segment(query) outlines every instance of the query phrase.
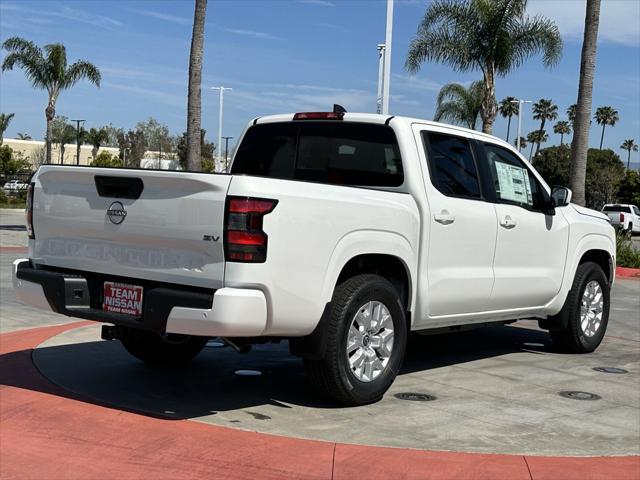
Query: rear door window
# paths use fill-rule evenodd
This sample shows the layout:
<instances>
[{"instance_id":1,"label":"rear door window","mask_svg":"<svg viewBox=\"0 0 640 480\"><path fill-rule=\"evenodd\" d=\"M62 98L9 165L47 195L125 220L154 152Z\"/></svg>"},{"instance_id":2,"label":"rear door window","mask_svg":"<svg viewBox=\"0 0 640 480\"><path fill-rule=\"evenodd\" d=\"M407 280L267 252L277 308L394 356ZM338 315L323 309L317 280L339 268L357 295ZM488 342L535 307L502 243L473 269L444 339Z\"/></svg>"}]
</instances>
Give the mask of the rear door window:
<instances>
[{"instance_id":1,"label":"rear door window","mask_svg":"<svg viewBox=\"0 0 640 480\"><path fill-rule=\"evenodd\" d=\"M604 212L618 212L631 213L631 211L630 207L623 206L619 205L612 205L608 206L605 206L603 209Z\"/></svg>"},{"instance_id":2,"label":"rear door window","mask_svg":"<svg viewBox=\"0 0 640 480\"><path fill-rule=\"evenodd\" d=\"M231 174L243 174L318 182L341 185L394 187L402 185L404 178L401 158L395 133L389 126L341 122L288 122L253 126L249 129L238 150L232 168Z\"/></svg>"}]
</instances>

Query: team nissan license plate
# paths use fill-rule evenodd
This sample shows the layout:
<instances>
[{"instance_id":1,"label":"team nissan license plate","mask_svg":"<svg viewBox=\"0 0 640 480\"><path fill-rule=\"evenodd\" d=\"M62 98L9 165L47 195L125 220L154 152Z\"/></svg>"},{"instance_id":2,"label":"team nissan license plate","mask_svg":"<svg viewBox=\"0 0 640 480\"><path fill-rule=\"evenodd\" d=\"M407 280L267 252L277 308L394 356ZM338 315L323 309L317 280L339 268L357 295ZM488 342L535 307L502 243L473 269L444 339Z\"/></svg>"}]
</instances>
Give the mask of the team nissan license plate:
<instances>
[{"instance_id":1,"label":"team nissan license plate","mask_svg":"<svg viewBox=\"0 0 640 480\"><path fill-rule=\"evenodd\" d=\"M113 282L104 282L104 293L103 310L109 312L125 314L140 317L142 316L143 287L132 285Z\"/></svg>"}]
</instances>

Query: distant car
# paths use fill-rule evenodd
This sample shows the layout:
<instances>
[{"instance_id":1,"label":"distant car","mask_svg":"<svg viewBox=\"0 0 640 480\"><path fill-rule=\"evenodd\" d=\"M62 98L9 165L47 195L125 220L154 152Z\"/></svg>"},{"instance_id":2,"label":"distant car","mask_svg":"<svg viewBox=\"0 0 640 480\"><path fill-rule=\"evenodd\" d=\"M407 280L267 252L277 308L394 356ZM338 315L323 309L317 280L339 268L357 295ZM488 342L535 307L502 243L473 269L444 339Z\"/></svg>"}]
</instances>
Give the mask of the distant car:
<instances>
[{"instance_id":1,"label":"distant car","mask_svg":"<svg viewBox=\"0 0 640 480\"><path fill-rule=\"evenodd\" d=\"M610 222L615 228L620 229L629 233L640 233L640 210L637 206L629 204L608 204L603 207L602 211L608 215Z\"/></svg>"},{"instance_id":2,"label":"distant car","mask_svg":"<svg viewBox=\"0 0 640 480\"><path fill-rule=\"evenodd\" d=\"M23 190L27 190L28 184L15 179L9 181L4 184L3 189L7 194L15 194Z\"/></svg>"}]
</instances>

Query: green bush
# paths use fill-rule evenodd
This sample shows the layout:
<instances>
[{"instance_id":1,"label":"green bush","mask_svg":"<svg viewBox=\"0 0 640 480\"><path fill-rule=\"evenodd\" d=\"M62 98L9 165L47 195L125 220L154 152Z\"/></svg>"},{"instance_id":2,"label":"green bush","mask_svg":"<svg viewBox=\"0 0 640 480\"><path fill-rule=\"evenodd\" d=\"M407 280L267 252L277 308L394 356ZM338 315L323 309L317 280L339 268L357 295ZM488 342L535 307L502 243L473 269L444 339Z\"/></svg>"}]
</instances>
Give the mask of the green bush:
<instances>
[{"instance_id":1,"label":"green bush","mask_svg":"<svg viewBox=\"0 0 640 480\"><path fill-rule=\"evenodd\" d=\"M104 151L99 153L90 165L94 167L99 167L120 168L123 166L123 162L119 157L112 155L106 151Z\"/></svg>"},{"instance_id":2,"label":"green bush","mask_svg":"<svg viewBox=\"0 0 640 480\"><path fill-rule=\"evenodd\" d=\"M8 203L8 199L7 196L3 190L0 190L0 204L6 204Z\"/></svg>"},{"instance_id":3,"label":"green bush","mask_svg":"<svg viewBox=\"0 0 640 480\"><path fill-rule=\"evenodd\" d=\"M627 233L618 232L616 236L617 264L619 266L631 268L640 268L640 251L635 249Z\"/></svg>"}]
</instances>

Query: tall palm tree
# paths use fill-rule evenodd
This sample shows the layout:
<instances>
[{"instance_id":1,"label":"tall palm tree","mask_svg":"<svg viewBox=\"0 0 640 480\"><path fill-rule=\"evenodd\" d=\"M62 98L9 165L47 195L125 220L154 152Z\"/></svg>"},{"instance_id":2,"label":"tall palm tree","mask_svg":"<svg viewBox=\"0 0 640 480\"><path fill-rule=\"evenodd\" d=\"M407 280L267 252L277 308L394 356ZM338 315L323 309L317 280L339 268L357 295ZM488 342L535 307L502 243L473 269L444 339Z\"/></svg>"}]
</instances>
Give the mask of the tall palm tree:
<instances>
[{"instance_id":1,"label":"tall palm tree","mask_svg":"<svg viewBox=\"0 0 640 480\"><path fill-rule=\"evenodd\" d=\"M553 104L552 99L540 99L539 101L533 104L533 119L541 121L540 128L540 132L544 132L546 120L555 120L558 116L558 109L557 105ZM540 149L540 143L538 143L536 149L536 156ZM542 137L542 133L539 136L540 139Z\"/></svg>"},{"instance_id":2,"label":"tall palm tree","mask_svg":"<svg viewBox=\"0 0 640 480\"><path fill-rule=\"evenodd\" d=\"M424 61L431 61L449 64L457 72L481 71L484 79L484 96L481 114L483 123L483 132L490 134L497 114L497 102L495 96L496 76L504 76L520 66L534 54L542 52L544 65L550 67L558 62L562 51L562 40L557 26L553 21L541 16L530 17L525 14L527 0L436 0L429 5L419 26L416 37L411 42L405 66L409 72L417 72Z\"/></svg>"},{"instance_id":3,"label":"tall palm tree","mask_svg":"<svg viewBox=\"0 0 640 480\"><path fill-rule=\"evenodd\" d=\"M97 157L99 149L108 139L108 131L104 128L95 129L97 128L92 128L84 134L84 140L88 143L92 145L92 156L94 159Z\"/></svg>"},{"instance_id":4,"label":"tall palm tree","mask_svg":"<svg viewBox=\"0 0 640 480\"><path fill-rule=\"evenodd\" d=\"M571 127L569 122L567 121L559 121L554 125L553 130L555 134L560 134L561 136L561 147L563 144L563 138L565 134L567 135L571 133Z\"/></svg>"},{"instance_id":5,"label":"tall palm tree","mask_svg":"<svg viewBox=\"0 0 640 480\"><path fill-rule=\"evenodd\" d=\"M601 107L598 107L594 115L594 118L599 125L602 125L602 130L600 144L600 150L602 150L603 141L605 128L608 125L614 126L619 119L618 112L617 110L610 106L605 106Z\"/></svg>"},{"instance_id":6,"label":"tall palm tree","mask_svg":"<svg viewBox=\"0 0 640 480\"><path fill-rule=\"evenodd\" d=\"M620 147L622 149L627 150L628 154L627 165L627 169L629 169L630 161L630 157L631 151L638 151L638 145L636 144L634 139L626 139Z\"/></svg>"},{"instance_id":7,"label":"tall palm tree","mask_svg":"<svg viewBox=\"0 0 640 480\"><path fill-rule=\"evenodd\" d=\"M187 169L193 171L200 171L202 167L201 146L201 79L203 52L204 32L204 27L206 12L207 0L195 0L194 19L190 51L189 68L187 117Z\"/></svg>"},{"instance_id":8,"label":"tall palm tree","mask_svg":"<svg viewBox=\"0 0 640 480\"><path fill-rule=\"evenodd\" d=\"M511 120L513 115L518 115L519 111L519 105L516 98L511 96L506 96L500 103L498 109L499 113L505 118L508 118L508 125L506 139L507 143L509 140L510 126Z\"/></svg>"},{"instance_id":9,"label":"tall palm tree","mask_svg":"<svg viewBox=\"0 0 640 480\"><path fill-rule=\"evenodd\" d=\"M521 136L520 139L520 143L519 141L520 146L519 151L522 151L522 149L526 148L528 143L527 140L527 138ZM518 146L518 142L517 140L518 139L514 140L514 145Z\"/></svg>"},{"instance_id":10,"label":"tall palm tree","mask_svg":"<svg viewBox=\"0 0 640 480\"><path fill-rule=\"evenodd\" d=\"M59 144L60 154L60 164L64 164L64 159L65 149L66 145L72 143L76 140L76 136L77 132L73 125L69 124L63 124L58 128L52 128L52 141Z\"/></svg>"},{"instance_id":11,"label":"tall palm tree","mask_svg":"<svg viewBox=\"0 0 640 480\"><path fill-rule=\"evenodd\" d=\"M438 94L437 101L436 112L434 116L434 121L448 120L454 123L461 124L470 129L475 129L482 105L483 97L483 85L482 81L474 81L467 90L463 85L452 83L443 86Z\"/></svg>"},{"instance_id":12,"label":"tall palm tree","mask_svg":"<svg viewBox=\"0 0 640 480\"><path fill-rule=\"evenodd\" d=\"M47 124L46 141L46 162L51 164L51 144L52 140L51 123L55 116L55 110L57 99L62 91L70 88L80 80L85 79L99 87L101 79L101 73L95 65L87 61L79 60L69 66L67 62L66 48L61 44L48 44L41 49L32 42L19 37L11 37L2 44L2 48L6 49L9 53L5 56L2 66L2 71L11 70L16 66L23 69L27 78L31 82L33 87L46 90L48 94L48 101L45 114Z\"/></svg>"},{"instance_id":13,"label":"tall palm tree","mask_svg":"<svg viewBox=\"0 0 640 480\"><path fill-rule=\"evenodd\" d=\"M31 140L32 138L29 134L23 133L18 132L17 134L17 138L21 140Z\"/></svg>"},{"instance_id":14,"label":"tall palm tree","mask_svg":"<svg viewBox=\"0 0 640 480\"><path fill-rule=\"evenodd\" d=\"M534 145L538 145L538 148L541 143L545 143L548 139L548 136L544 130L534 130L528 134L526 140L531 144L531 148L529 158L530 162L533 157L533 149ZM538 153L536 150L536 155Z\"/></svg>"},{"instance_id":15,"label":"tall palm tree","mask_svg":"<svg viewBox=\"0 0 640 480\"><path fill-rule=\"evenodd\" d=\"M575 120L577 104L572 104L567 108L566 113L569 121L572 126L573 126Z\"/></svg>"},{"instance_id":16,"label":"tall palm tree","mask_svg":"<svg viewBox=\"0 0 640 480\"><path fill-rule=\"evenodd\" d=\"M575 119L573 123L574 133L571 148L571 160L570 185L573 192L573 201L577 204L585 206L585 188L590 121L590 115L592 104L593 81L595 70L596 50L600 11L600 0L587 0L586 5L585 25L581 57L581 63L579 85Z\"/></svg>"},{"instance_id":17,"label":"tall palm tree","mask_svg":"<svg viewBox=\"0 0 640 480\"><path fill-rule=\"evenodd\" d=\"M0 113L0 145L2 145L4 132L7 130L9 125L15 114L13 113L6 114L2 113L1 115Z\"/></svg>"}]
</instances>

